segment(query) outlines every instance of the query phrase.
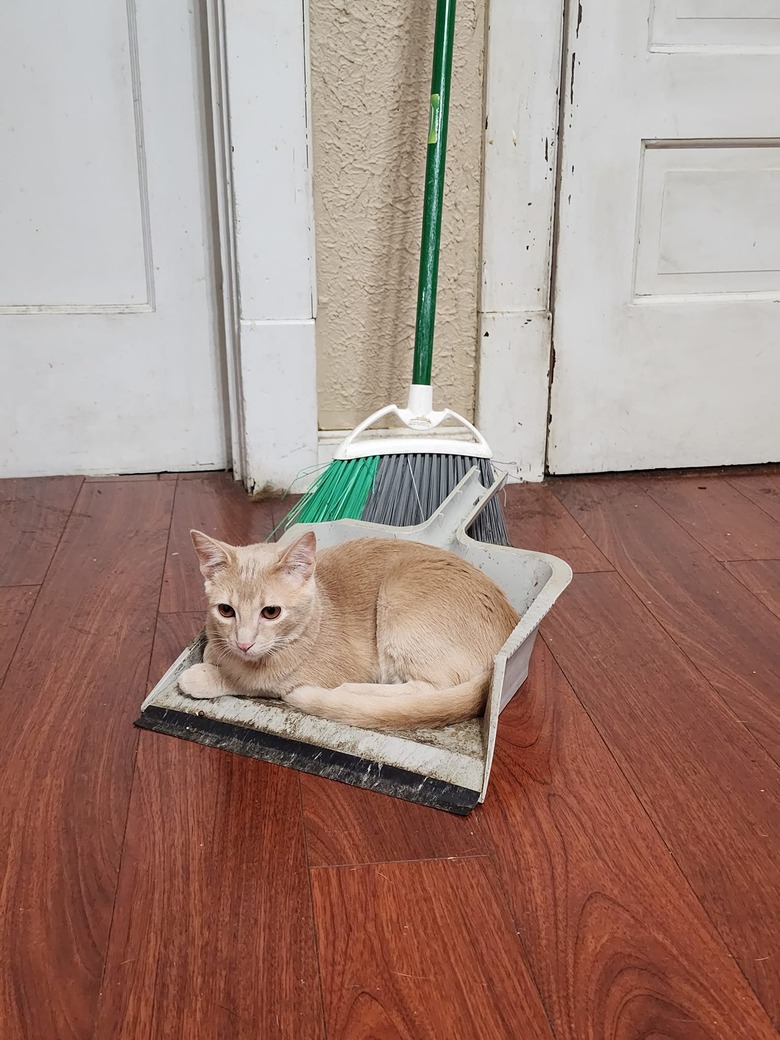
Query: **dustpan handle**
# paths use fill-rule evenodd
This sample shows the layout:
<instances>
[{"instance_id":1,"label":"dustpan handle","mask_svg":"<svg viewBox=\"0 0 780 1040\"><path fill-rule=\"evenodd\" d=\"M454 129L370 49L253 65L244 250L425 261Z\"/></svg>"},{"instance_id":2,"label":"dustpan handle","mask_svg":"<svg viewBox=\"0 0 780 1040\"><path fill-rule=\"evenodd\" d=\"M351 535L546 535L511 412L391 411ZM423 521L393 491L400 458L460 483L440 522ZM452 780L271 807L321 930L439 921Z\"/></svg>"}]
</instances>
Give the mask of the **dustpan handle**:
<instances>
[{"instance_id":1,"label":"dustpan handle","mask_svg":"<svg viewBox=\"0 0 780 1040\"><path fill-rule=\"evenodd\" d=\"M430 385L431 377L444 181L454 33L456 0L437 0L430 108L430 117L425 181L414 356L413 383L419 385Z\"/></svg>"}]
</instances>

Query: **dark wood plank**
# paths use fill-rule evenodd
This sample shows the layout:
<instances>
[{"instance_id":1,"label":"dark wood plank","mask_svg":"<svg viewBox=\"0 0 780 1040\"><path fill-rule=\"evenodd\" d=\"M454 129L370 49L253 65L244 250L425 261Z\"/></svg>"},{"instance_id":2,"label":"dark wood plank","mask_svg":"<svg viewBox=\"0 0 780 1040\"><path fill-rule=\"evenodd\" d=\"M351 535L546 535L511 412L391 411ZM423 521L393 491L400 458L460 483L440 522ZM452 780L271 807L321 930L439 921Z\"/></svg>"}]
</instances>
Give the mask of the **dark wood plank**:
<instances>
[{"instance_id":1,"label":"dark wood plank","mask_svg":"<svg viewBox=\"0 0 780 1040\"><path fill-rule=\"evenodd\" d=\"M311 775L301 774L301 781L309 863L315 865L361 864L398 860L412 860L470 856L486 852L485 839L480 827L478 813L463 818Z\"/></svg>"},{"instance_id":2,"label":"dark wood plank","mask_svg":"<svg viewBox=\"0 0 780 1040\"><path fill-rule=\"evenodd\" d=\"M553 488L579 522L687 655L776 761L780 761L780 730L777 717L777 692L780 687L780 623L744 586L682 529L673 519L632 481L599 478L556 481Z\"/></svg>"},{"instance_id":3,"label":"dark wood plank","mask_svg":"<svg viewBox=\"0 0 780 1040\"><path fill-rule=\"evenodd\" d=\"M566 560L575 572L586 572L611 570L612 566L572 517L546 484L527 483L508 485L503 497L503 505L511 544L517 547L556 555Z\"/></svg>"},{"instance_id":4,"label":"dark wood plank","mask_svg":"<svg viewBox=\"0 0 780 1040\"><path fill-rule=\"evenodd\" d=\"M153 688L181 653L203 629L204 617L200 611L191 613L163 614L158 615L154 644L147 685L149 691Z\"/></svg>"},{"instance_id":5,"label":"dark wood plank","mask_svg":"<svg viewBox=\"0 0 780 1040\"><path fill-rule=\"evenodd\" d=\"M545 621L543 629L559 664L719 932L773 1021L780 1022L780 827L780 770L617 575L580 575Z\"/></svg>"},{"instance_id":6,"label":"dark wood plank","mask_svg":"<svg viewBox=\"0 0 780 1040\"><path fill-rule=\"evenodd\" d=\"M0 588L0 685L2 683L38 593L38 588L34 586L12 588Z\"/></svg>"},{"instance_id":7,"label":"dark wood plank","mask_svg":"<svg viewBox=\"0 0 780 1040\"><path fill-rule=\"evenodd\" d=\"M217 1040L285 1040L296 1037L316 1040L324 1036L309 882L306 868L297 773L154 733L142 733L98 1023L93 1040L161 1040L208 1037Z\"/></svg>"},{"instance_id":8,"label":"dark wood plank","mask_svg":"<svg viewBox=\"0 0 780 1040\"><path fill-rule=\"evenodd\" d=\"M248 544L264 541L273 528L273 508L270 502L253 503L242 486L228 473L192 474L192 479L177 481L176 497L160 607L161 612L184 612L205 610L203 583L189 533L193 527L231 544Z\"/></svg>"},{"instance_id":9,"label":"dark wood plank","mask_svg":"<svg viewBox=\"0 0 780 1040\"><path fill-rule=\"evenodd\" d=\"M0 481L0 586L41 585L61 536L83 481L81 477L13 479Z\"/></svg>"},{"instance_id":10,"label":"dark wood plank","mask_svg":"<svg viewBox=\"0 0 780 1040\"><path fill-rule=\"evenodd\" d=\"M459 860L383 864L358 867L316 868L311 871L328 1039L335 1040L446 1038L450 1040L553 1038L489 859L475 858Z\"/></svg>"},{"instance_id":11,"label":"dark wood plank","mask_svg":"<svg viewBox=\"0 0 780 1040\"><path fill-rule=\"evenodd\" d=\"M0 694L0 774L3 778L0 796L0 1033L3 1037L78 1040L91 1037L109 931L129 798L136 740L132 726L146 683L174 486L158 481L84 485L36 602Z\"/></svg>"},{"instance_id":12,"label":"dark wood plank","mask_svg":"<svg viewBox=\"0 0 780 1040\"><path fill-rule=\"evenodd\" d=\"M666 481L654 480L640 483L651 497L704 548L720 561L780 557L780 524L773 519L725 480L693 476L676 478Z\"/></svg>"},{"instance_id":13,"label":"dark wood plank","mask_svg":"<svg viewBox=\"0 0 780 1040\"><path fill-rule=\"evenodd\" d=\"M731 562L726 565L728 570L733 574L771 611L780 619L780 559L770 560Z\"/></svg>"},{"instance_id":14,"label":"dark wood plank","mask_svg":"<svg viewBox=\"0 0 780 1040\"><path fill-rule=\"evenodd\" d=\"M729 475L728 479L730 484L780 523L780 468L775 467L762 467L760 471L754 473Z\"/></svg>"},{"instance_id":15,"label":"dark wood plank","mask_svg":"<svg viewBox=\"0 0 780 1040\"><path fill-rule=\"evenodd\" d=\"M526 688L502 713L493 770L481 822L492 837L496 860L528 959L558 1040L626 1040L654 1036L675 1040L721 1040L726 1037L773 1037L768 1019L617 765L542 641L537 643ZM653 738L638 724L632 738L640 745ZM603 690L599 680L591 695L598 698ZM578 651L590 655L586 643Z\"/></svg>"}]
</instances>

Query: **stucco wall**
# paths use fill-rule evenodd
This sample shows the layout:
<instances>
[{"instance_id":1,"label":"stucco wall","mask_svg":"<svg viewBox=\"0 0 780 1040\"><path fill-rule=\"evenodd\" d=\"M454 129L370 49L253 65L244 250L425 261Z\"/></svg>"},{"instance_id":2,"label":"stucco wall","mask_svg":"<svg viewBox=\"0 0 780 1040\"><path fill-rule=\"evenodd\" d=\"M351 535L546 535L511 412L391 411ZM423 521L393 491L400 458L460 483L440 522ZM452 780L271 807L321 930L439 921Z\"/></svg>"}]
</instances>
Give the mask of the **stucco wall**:
<instances>
[{"instance_id":1,"label":"stucco wall","mask_svg":"<svg viewBox=\"0 0 780 1040\"><path fill-rule=\"evenodd\" d=\"M350 429L368 413L392 400L403 405L411 373L435 0L310 0L315 212L318 293L317 336L319 421L320 429ZM458 6L433 374L436 407L446 404L472 417L474 405L482 126L482 75L484 44L484 0L460 0Z\"/></svg>"}]
</instances>

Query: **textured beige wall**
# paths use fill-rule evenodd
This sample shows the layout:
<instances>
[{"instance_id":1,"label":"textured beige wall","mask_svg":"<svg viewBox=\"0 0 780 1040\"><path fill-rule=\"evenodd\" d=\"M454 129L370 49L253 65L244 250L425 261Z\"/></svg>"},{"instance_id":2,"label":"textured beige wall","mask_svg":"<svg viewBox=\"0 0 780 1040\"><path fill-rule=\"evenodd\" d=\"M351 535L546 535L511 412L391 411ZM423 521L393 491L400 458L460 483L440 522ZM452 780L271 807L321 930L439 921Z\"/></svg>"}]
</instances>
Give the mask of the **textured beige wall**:
<instances>
[{"instance_id":1,"label":"textured beige wall","mask_svg":"<svg viewBox=\"0 0 780 1040\"><path fill-rule=\"evenodd\" d=\"M411 371L427 129L435 0L310 0L314 168L318 296L317 328L319 423L322 429L349 429L369 413L390 401L404 404ZM433 376L436 407L448 405L472 418L475 386L484 32L484 0L461 0L458 5Z\"/></svg>"}]
</instances>

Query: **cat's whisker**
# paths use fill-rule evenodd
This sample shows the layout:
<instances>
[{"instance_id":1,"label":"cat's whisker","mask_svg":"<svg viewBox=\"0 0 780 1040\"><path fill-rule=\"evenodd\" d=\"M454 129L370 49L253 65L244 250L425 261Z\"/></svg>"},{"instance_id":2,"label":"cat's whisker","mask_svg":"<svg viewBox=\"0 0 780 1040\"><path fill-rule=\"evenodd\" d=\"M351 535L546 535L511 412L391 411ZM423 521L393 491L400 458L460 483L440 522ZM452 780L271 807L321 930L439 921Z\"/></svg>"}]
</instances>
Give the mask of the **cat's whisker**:
<instances>
[{"instance_id":1,"label":"cat's whisker","mask_svg":"<svg viewBox=\"0 0 780 1040\"><path fill-rule=\"evenodd\" d=\"M224 639L220 637L216 637L208 642L214 656L215 654L217 658L211 662L217 666L222 663L231 656L232 649L229 643Z\"/></svg>"}]
</instances>

